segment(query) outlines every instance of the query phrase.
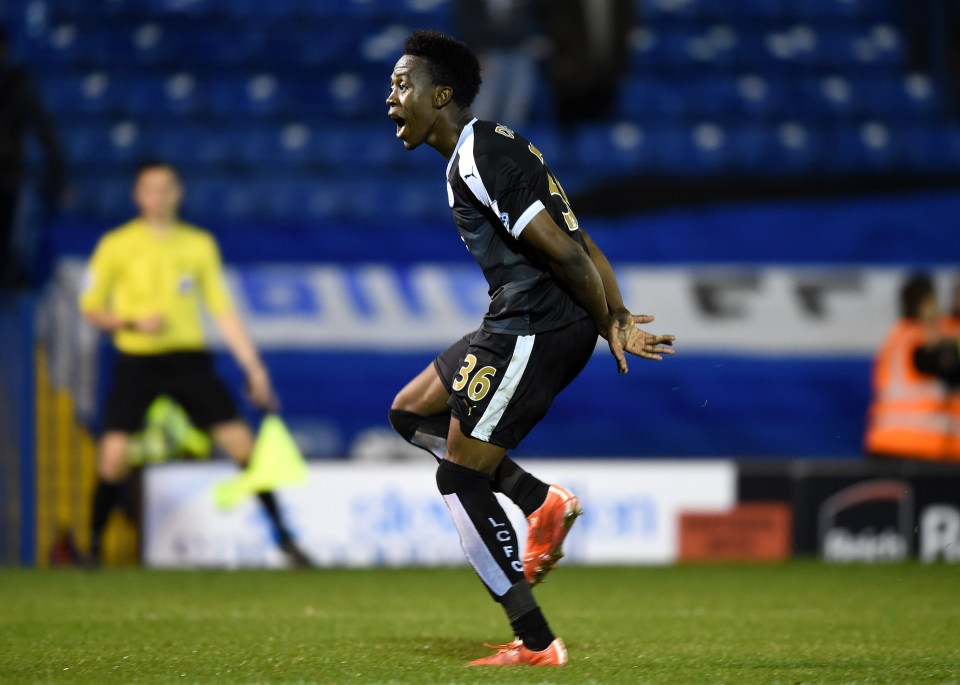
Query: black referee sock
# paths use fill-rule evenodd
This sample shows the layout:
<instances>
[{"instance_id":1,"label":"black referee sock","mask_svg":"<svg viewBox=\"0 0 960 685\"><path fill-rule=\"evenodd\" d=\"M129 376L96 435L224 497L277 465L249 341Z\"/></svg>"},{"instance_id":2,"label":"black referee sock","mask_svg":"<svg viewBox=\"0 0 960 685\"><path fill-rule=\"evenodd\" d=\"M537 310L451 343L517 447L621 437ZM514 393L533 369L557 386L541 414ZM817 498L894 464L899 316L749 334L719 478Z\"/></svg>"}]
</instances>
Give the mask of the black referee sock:
<instances>
[{"instance_id":1,"label":"black referee sock","mask_svg":"<svg viewBox=\"0 0 960 685\"><path fill-rule=\"evenodd\" d=\"M525 516L529 516L543 504L549 491L549 485L527 472L508 456L505 456L495 472L490 482L494 491L502 493L522 510Z\"/></svg>"},{"instance_id":2,"label":"black referee sock","mask_svg":"<svg viewBox=\"0 0 960 685\"><path fill-rule=\"evenodd\" d=\"M290 541L292 538L288 530L284 525L277 500L275 494L270 491L265 492L258 492L257 496L273 527L278 541L281 544Z\"/></svg>"},{"instance_id":3,"label":"black referee sock","mask_svg":"<svg viewBox=\"0 0 960 685\"><path fill-rule=\"evenodd\" d=\"M90 551L92 556L99 559L101 553L102 537L111 513L116 506L120 503L123 492L123 482L109 482L99 479L95 488L93 500L91 524L91 546Z\"/></svg>"}]
</instances>

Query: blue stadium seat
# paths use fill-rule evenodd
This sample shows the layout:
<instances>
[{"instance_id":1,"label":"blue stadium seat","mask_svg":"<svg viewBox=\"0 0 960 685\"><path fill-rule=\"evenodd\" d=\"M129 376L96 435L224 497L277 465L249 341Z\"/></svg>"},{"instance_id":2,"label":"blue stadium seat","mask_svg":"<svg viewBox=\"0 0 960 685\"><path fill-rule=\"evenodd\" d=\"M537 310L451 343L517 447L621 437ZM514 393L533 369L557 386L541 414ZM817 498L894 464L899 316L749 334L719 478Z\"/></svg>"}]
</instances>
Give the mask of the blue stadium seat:
<instances>
[{"instance_id":1,"label":"blue stadium seat","mask_svg":"<svg viewBox=\"0 0 960 685\"><path fill-rule=\"evenodd\" d=\"M233 138L220 127L174 124L168 127L156 130L149 138L157 156L169 161L183 170L193 173L195 169L205 170L209 173L237 164L240 158L238 149Z\"/></svg>"},{"instance_id":2,"label":"blue stadium seat","mask_svg":"<svg viewBox=\"0 0 960 685\"><path fill-rule=\"evenodd\" d=\"M262 206L265 214L278 219L293 220L309 220L324 217L350 215L345 209L346 203L346 196L337 178L311 177L282 178L261 181L259 185L262 196Z\"/></svg>"},{"instance_id":3,"label":"blue stadium seat","mask_svg":"<svg viewBox=\"0 0 960 685\"><path fill-rule=\"evenodd\" d=\"M725 118L741 111L742 99L738 92L736 81L732 76L717 75L687 80L681 84L686 92L685 100L690 104L690 110L701 116L712 119Z\"/></svg>"},{"instance_id":4,"label":"blue stadium seat","mask_svg":"<svg viewBox=\"0 0 960 685\"><path fill-rule=\"evenodd\" d=\"M152 16L177 15L183 15L201 17L216 13L216 3L212 0L140 0L144 9ZM107 4L115 4L116 0L112 2Z\"/></svg>"},{"instance_id":5,"label":"blue stadium seat","mask_svg":"<svg viewBox=\"0 0 960 685\"><path fill-rule=\"evenodd\" d=\"M115 78L105 71L86 72L76 72L66 73L44 78L40 84L45 103L51 111L71 118L82 114L100 116L112 114L118 111L120 95L122 91L118 86Z\"/></svg>"},{"instance_id":6,"label":"blue stadium seat","mask_svg":"<svg viewBox=\"0 0 960 685\"><path fill-rule=\"evenodd\" d=\"M141 119L194 116L203 111L203 104L200 93L201 89L193 75L188 73L141 73L133 75L123 75L116 85L117 90L123 93L121 110L128 115Z\"/></svg>"},{"instance_id":7,"label":"blue stadium seat","mask_svg":"<svg viewBox=\"0 0 960 685\"><path fill-rule=\"evenodd\" d=\"M755 174L758 170L763 169L765 173L776 173L777 169L772 167L771 162L775 156L777 142L774 129L770 125L757 124L732 127L727 133L728 141L728 151L727 160L730 168L738 172L748 174Z\"/></svg>"},{"instance_id":8,"label":"blue stadium seat","mask_svg":"<svg viewBox=\"0 0 960 685\"><path fill-rule=\"evenodd\" d=\"M605 176L624 174L639 173L649 166L649 147L657 144L655 140L649 140L649 133L636 124L623 122L619 124L599 124L583 126L576 134L575 151L577 164L598 175Z\"/></svg>"},{"instance_id":9,"label":"blue stadium seat","mask_svg":"<svg viewBox=\"0 0 960 685\"><path fill-rule=\"evenodd\" d=\"M708 3L703 0L635 0L635 15L641 17L645 22L658 23L667 20L683 19L685 20L695 18L700 14L705 11L705 7Z\"/></svg>"},{"instance_id":10,"label":"blue stadium seat","mask_svg":"<svg viewBox=\"0 0 960 685\"><path fill-rule=\"evenodd\" d=\"M800 97L794 104L794 113L811 117L827 117L841 119L848 119L859 112L861 108L858 86L858 81L841 74L829 74L825 76L803 78L798 93Z\"/></svg>"},{"instance_id":11,"label":"blue stadium seat","mask_svg":"<svg viewBox=\"0 0 960 685\"><path fill-rule=\"evenodd\" d=\"M889 171L897 165L898 142L894 137L897 131L884 123L875 120L858 125L845 125L829 131L825 134L824 158L832 171L844 173L873 173Z\"/></svg>"},{"instance_id":12,"label":"blue stadium seat","mask_svg":"<svg viewBox=\"0 0 960 685\"><path fill-rule=\"evenodd\" d=\"M960 125L953 123L932 124L915 124L904 128L901 132L902 143L901 147L903 163L907 171L923 173L960 173Z\"/></svg>"},{"instance_id":13,"label":"blue stadium seat","mask_svg":"<svg viewBox=\"0 0 960 685\"><path fill-rule=\"evenodd\" d=\"M632 78L622 85L616 108L615 115L623 119L640 118L646 119L655 118L672 118L686 114L690 111L691 105L683 83L671 78L642 76Z\"/></svg>"},{"instance_id":14,"label":"blue stadium seat","mask_svg":"<svg viewBox=\"0 0 960 685\"><path fill-rule=\"evenodd\" d=\"M70 164L75 167L87 165L94 166L107 166L132 168L135 163L154 152L148 150L150 144L147 136L136 123L129 121L121 121L113 123L89 124L78 126L64 126L61 136Z\"/></svg>"},{"instance_id":15,"label":"blue stadium seat","mask_svg":"<svg viewBox=\"0 0 960 685\"><path fill-rule=\"evenodd\" d=\"M866 111L874 115L881 115L906 120L917 120L930 119L936 116L940 105L939 94L932 81L924 75L915 74L905 78L898 76L893 76L865 79L859 84L860 96Z\"/></svg>"},{"instance_id":16,"label":"blue stadium seat","mask_svg":"<svg viewBox=\"0 0 960 685\"><path fill-rule=\"evenodd\" d=\"M702 12L711 16L724 17L739 23L745 20L767 20L778 19L784 16L788 7L792 4L790 0L737 0L733 3L726 0L701 0Z\"/></svg>"},{"instance_id":17,"label":"blue stadium seat","mask_svg":"<svg viewBox=\"0 0 960 685\"><path fill-rule=\"evenodd\" d=\"M173 61L184 69L195 70L206 68L223 68L246 67L257 64L262 57L267 53L264 48L265 35L262 31L239 30L235 27L215 26L192 27L178 31L175 37L177 48Z\"/></svg>"},{"instance_id":18,"label":"blue stadium seat","mask_svg":"<svg viewBox=\"0 0 960 685\"><path fill-rule=\"evenodd\" d=\"M90 36L73 22L68 21L52 25L43 32L29 37L15 36L15 41L18 37L24 41L20 44L29 54L29 60L32 65L39 68L63 66L77 68L89 64L88 52L91 48Z\"/></svg>"},{"instance_id":19,"label":"blue stadium seat","mask_svg":"<svg viewBox=\"0 0 960 685\"><path fill-rule=\"evenodd\" d=\"M824 146L820 129L797 121L792 120L780 123L772 130L777 144L769 148L770 157L757 171L758 173L807 174L817 169L821 162Z\"/></svg>"},{"instance_id":20,"label":"blue stadium seat","mask_svg":"<svg viewBox=\"0 0 960 685\"><path fill-rule=\"evenodd\" d=\"M347 30L334 33L320 32L308 29L295 29L279 34L269 34L265 36L260 59L267 65L277 65L300 70L307 68L355 61L355 55L352 50L353 34ZM310 78L317 78L316 73L310 73Z\"/></svg>"},{"instance_id":21,"label":"blue stadium seat","mask_svg":"<svg viewBox=\"0 0 960 685\"><path fill-rule=\"evenodd\" d=\"M261 21L290 20L298 18L304 11L304 4L309 6L310 2L302 3L297 0L284 0L280 2L264 2L260 0L208 0L211 8L211 13L234 17L255 22Z\"/></svg>"},{"instance_id":22,"label":"blue stadium seat","mask_svg":"<svg viewBox=\"0 0 960 685\"><path fill-rule=\"evenodd\" d=\"M724 171L732 164L729 134L725 126L715 121L704 121L693 125L689 132L689 164L685 172L695 175L713 175Z\"/></svg>"},{"instance_id":23,"label":"blue stadium seat","mask_svg":"<svg viewBox=\"0 0 960 685\"><path fill-rule=\"evenodd\" d=\"M791 13L803 19L833 20L844 19L877 20L888 20L898 18L899 0L791 0L787 5Z\"/></svg>"},{"instance_id":24,"label":"blue stadium seat","mask_svg":"<svg viewBox=\"0 0 960 685\"><path fill-rule=\"evenodd\" d=\"M131 184L129 172L121 176L108 174L93 176L83 175L75 180L77 204L75 211L81 215L104 221L104 231L112 227L107 222L118 224L134 215L135 209L131 195Z\"/></svg>"},{"instance_id":25,"label":"blue stadium seat","mask_svg":"<svg viewBox=\"0 0 960 685\"><path fill-rule=\"evenodd\" d=\"M85 51L85 56L94 64L104 68L129 68L133 66L163 66L172 63L178 51L174 32L159 22L146 21L132 26L124 26L90 29L89 46Z\"/></svg>"},{"instance_id":26,"label":"blue stadium seat","mask_svg":"<svg viewBox=\"0 0 960 685\"><path fill-rule=\"evenodd\" d=\"M256 216L260 210L261 198L256 181L236 176L193 177L185 173L186 190L184 200L183 214L188 220L205 221L222 221L232 219L243 219Z\"/></svg>"},{"instance_id":27,"label":"blue stadium seat","mask_svg":"<svg viewBox=\"0 0 960 685\"><path fill-rule=\"evenodd\" d=\"M275 115L285 112L290 105L291 94L286 83L271 73L222 76L207 80L204 86L211 113L216 116L230 118L250 116L254 117Z\"/></svg>"},{"instance_id":28,"label":"blue stadium seat","mask_svg":"<svg viewBox=\"0 0 960 685\"><path fill-rule=\"evenodd\" d=\"M232 141L231 146L236 152L240 161L251 170L271 169L293 171L301 170L323 164L323 153L330 140L339 138L340 134L325 139L322 129L317 129L301 122L256 125L250 124L231 130L228 136ZM346 168L354 169L359 159Z\"/></svg>"},{"instance_id":29,"label":"blue stadium seat","mask_svg":"<svg viewBox=\"0 0 960 685\"><path fill-rule=\"evenodd\" d=\"M291 100L295 103L290 112L292 116L328 118L332 116L353 121L364 119L375 121L386 120L387 109L385 102L388 92L387 85L390 71L383 72L375 79L363 71L352 70L334 71L321 78L312 77L300 79L290 84Z\"/></svg>"},{"instance_id":30,"label":"blue stadium seat","mask_svg":"<svg viewBox=\"0 0 960 685\"><path fill-rule=\"evenodd\" d=\"M735 113L757 119L766 119L771 117L784 115L788 109L794 106L795 101L791 96L791 82L776 75L767 75L755 72L747 72L737 76L734 86L736 93L736 100L732 103Z\"/></svg>"}]
</instances>

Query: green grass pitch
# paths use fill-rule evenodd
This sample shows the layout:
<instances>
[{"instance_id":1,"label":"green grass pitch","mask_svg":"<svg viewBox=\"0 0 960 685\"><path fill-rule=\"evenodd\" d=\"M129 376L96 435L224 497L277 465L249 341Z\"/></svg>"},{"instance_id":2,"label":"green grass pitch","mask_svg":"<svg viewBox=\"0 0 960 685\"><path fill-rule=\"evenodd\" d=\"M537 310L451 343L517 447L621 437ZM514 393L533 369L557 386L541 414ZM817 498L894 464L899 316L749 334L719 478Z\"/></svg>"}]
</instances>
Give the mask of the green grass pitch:
<instances>
[{"instance_id":1,"label":"green grass pitch","mask_svg":"<svg viewBox=\"0 0 960 685\"><path fill-rule=\"evenodd\" d=\"M666 567L561 567L536 593L554 630L566 640L571 661L564 669L469 669L464 662L489 653L482 643L506 642L512 637L504 617L468 568L383 570L252 571L50 570L0 569L0 683L690 683L960 683L960 567L911 563L872 566L796 561L777 565L685 565Z\"/></svg>"}]
</instances>

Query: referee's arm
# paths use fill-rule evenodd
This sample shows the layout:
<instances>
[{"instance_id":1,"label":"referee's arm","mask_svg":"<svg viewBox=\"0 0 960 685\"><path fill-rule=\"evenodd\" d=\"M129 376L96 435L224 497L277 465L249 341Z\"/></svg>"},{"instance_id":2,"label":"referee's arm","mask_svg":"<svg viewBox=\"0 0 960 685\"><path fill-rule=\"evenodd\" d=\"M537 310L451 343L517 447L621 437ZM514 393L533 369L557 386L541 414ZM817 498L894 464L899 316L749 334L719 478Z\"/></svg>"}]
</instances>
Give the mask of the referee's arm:
<instances>
[{"instance_id":1,"label":"referee's arm","mask_svg":"<svg viewBox=\"0 0 960 685\"><path fill-rule=\"evenodd\" d=\"M150 334L159 332L163 328L164 318L158 315L154 315L137 319L126 319L118 317L108 310L102 309L98 310L82 310L83 316L93 326L103 331L111 333L123 330L134 331Z\"/></svg>"},{"instance_id":2,"label":"referee's arm","mask_svg":"<svg viewBox=\"0 0 960 685\"><path fill-rule=\"evenodd\" d=\"M238 364L244 371L247 381L247 389L251 403L267 411L275 411L277 403L273 392L269 375L239 316L233 310L212 314L213 321L221 334L227 347Z\"/></svg>"}]
</instances>

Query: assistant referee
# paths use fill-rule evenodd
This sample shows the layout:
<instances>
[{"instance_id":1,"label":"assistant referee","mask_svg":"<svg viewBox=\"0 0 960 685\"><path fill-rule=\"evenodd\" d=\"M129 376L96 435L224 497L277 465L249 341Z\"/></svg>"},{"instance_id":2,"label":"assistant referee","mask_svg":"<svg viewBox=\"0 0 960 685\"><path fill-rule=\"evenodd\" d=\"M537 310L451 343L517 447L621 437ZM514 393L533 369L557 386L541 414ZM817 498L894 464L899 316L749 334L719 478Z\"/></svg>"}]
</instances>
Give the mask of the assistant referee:
<instances>
[{"instance_id":1,"label":"assistant referee","mask_svg":"<svg viewBox=\"0 0 960 685\"><path fill-rule=\"evenodd\" d=\"M176 169L166 162L152 161L140 166L132 193L140 215L103 236L92 255L78 306L88 322L111 335L119 354L114 370L113 384L106 403L98 457L98 481L94 491L91 527L91 562L100 563L102 535L112 509L121 503L123 483L129 471L126 456L130 436L141 429L147 408L158 395L165 394L180 403L196 427L209 431L217 445L241 466L248 464L255 440L250 425L242 419L230 392L214 371L213 357L206 347L201 311L205 306L237 364L244 370L250 402L263 410L275 409L276 402L269 375L233 306L224 280L218 246L212 234L180 221L178 211L184 191ZM295 566L310 566L310 560L296 544L283 521L273 492L262 492L258 497L274 528L277 543Z\"/></svg>"}]
</instances>

